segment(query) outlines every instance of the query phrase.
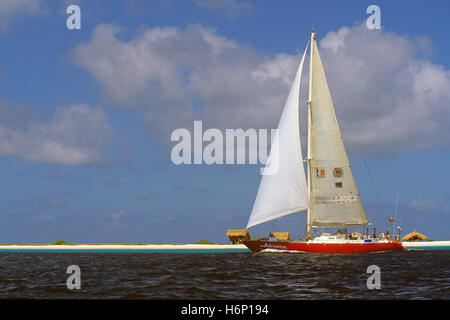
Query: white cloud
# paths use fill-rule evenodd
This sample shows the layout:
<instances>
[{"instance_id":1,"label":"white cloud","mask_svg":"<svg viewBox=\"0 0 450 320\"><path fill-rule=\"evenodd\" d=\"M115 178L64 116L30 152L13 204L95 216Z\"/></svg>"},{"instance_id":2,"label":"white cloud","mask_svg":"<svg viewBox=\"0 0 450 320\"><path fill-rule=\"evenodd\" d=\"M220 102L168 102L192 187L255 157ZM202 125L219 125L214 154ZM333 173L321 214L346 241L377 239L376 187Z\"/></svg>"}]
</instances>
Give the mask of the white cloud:
<instances>
[{"instance_id":1,"label":"white cloud","mask_svg":"<svg viewBox=\"0 0 450 320\"><path fill-rule=\"evenodd\" d=\"M6 29L9 21L17 16L22 15L29 15L40 14L45 11L45 0L0 0L0 29Z\"/></svg>"},{"instance_id":2,"label":"white cloud","mask_svg":"<svg viewBox=\"0 0 450 320\"><path fill-rule=\"evenodd\" d=\"M159 216L159 217L152 219L151 222L158 225L170 223L174 221L175 220L174 217L170 216Z\"/></svg>"},{"instance_id":3,"label":"white cloud","mask_svg":"<svg viewBox=\"0 0 450 320\"><path fill-rule=\"evenodd\" d=\"M448 107L450 102L450 71L442 66L434 64L427 60L418 58L422 49L415 39L381 31L369 30L363 27L344 28L336 32L329 32L320 43L322 56L326 62L328 80L337 111L341 119L346 119L345 110L354 128L355 134L350 132L350 126L344 127L344 137L350 143L359 142L369 154L394 153L398 151L413 151L450 145L450 111ZM425 42L422 36L420 43Z\"/></svg>"},{"instance_id":4,"label":"white cloud","mask_svg":"<svg viewBox=\"0 0 450 320\"><path fill-rule=\"evenodd\" d=\"M123 224L123 217L127 215L126 211L124 210L120 210L120 211L111 215L111 218L113 225L118 226L122 226Z\"/></svg>"},{"instance_id":5,"label":"white cloud","mask_svg":"<svg viewBox=\"0 0 450 320\"><path fill-rule=\"evenodd\" d=\"M112 215L113 222L114 221L116 222L119 221L122 216L126 214L127 213L123 210L120 210L120 211Z\"/></svg>"},{"instance_id":6,"label":"white cloud","mask_svg":"<svg viewBox=\"0 0 450 320\"><path fill-rule=\"evenodd\" d=\"M106 115L100 110L81 104L58 109L52 119L46 123L42 123L35 120L28 121L19 125L13 122L13 127L6 117L0 120L0 156L15 156L31 162L38 162L68 165L76 165L100 162L105 160L105 156L102 152L102 148L113 133L112 129L107 122ZM8 112L10 107L0 101L0 110L2 114L14 114Z\"/></svg>"},{"instance_id":7,"label":"white cloud","mask_svg":"<svg viewBox=\"0 0 450 320\"><path fill-rule=\"evenodd\" d=\"M7 15L30 13L38 13L42 10L43 0L0 0L0 15L4 16Z\"/></svg>"},{"instance_id":8,"label":"white cloud","mask_svg":"<svg viewBox=\"0 0 450 320\"><path fill-rule=\"evenodd\" d=\"M421 199L419 200L414 200L409 203L408 207L414 210L416 210L422 212L450 212L450 208L446 205L444 201L438 200L425 200Z\"/></svg>"},{"instance_id":9,"label":"white cloud","mask_svg":"<svg viewBox=\"0 0 450 320\"><path fill-rule=\"evenodd\" d=\"M299 56L281 53L273 57L267 57L251 48L219 35L215 30L194 24L185 29L165 27L143 28L130 40L124 40L120 28L104 24L96 27L90 41L76 47L72 53L73 61L91 73L101 84L105 96L121 107L135 109L141 111L151 130L164 143L170 142L169 134L174 128L185 127L191 128L193 120L203 120L204 127L229 128L272 128L276 125L299 61ZM347 145L353 145L358 141L366 153L381 154L419 150L450 145L450 108L450 70L419 57L423 50L423 43L430 43L426 38L401 36L386 32L357 26L350 28L344 27L336 32L329 32L319 43L340 124Z\"/></svg>"},{"instance_id":10,"label":"white cloud","mask_svg":"<svg viewBox=\"0 0 450 320\"><path fill-rule=\"evenodd\" d=\"M105 96L123 108L132 108L142 111L152 132L164 133L164 144L171 140L169 133L175 128L191 126L194 119L204 119L205 126L218 127L273 127L276 123L289 87L288 80L295 73L296 57L285 54L280 55L273 59L267 58L248 47L240 46L233 41L216 34L215 30L197 25L192 25L183 30L176 28L163 28L143 29L130 41L119 40L120 29L114 26L102 24L96 27L90 41L75 48L72 54L73 61L87 70L101 83Z\"/></svg>"}]
</instances>

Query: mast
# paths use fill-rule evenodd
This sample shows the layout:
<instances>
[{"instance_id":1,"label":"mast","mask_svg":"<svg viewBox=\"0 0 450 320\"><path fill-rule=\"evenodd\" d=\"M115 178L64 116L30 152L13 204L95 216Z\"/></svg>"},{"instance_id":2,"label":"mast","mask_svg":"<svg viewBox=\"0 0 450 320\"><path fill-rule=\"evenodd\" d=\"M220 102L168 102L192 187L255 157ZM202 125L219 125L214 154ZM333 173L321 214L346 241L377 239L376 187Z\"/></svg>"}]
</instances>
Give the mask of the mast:
<instances>
[{"instance_id":1,"label":"mast","mask_svg":"<svg viewBox=\"0 0 450 320\"><path fill-rule=\"evenodd\" d=\"M311 174L311 123L311 110L312 88L312 80L313 52L313 46L315 39L315 33L313 30L310 34L310 44L311 42L310 51L310 56L309 85L307 105L308 109L307 134L307 179L309 203L307 210L306 219L306 238L311 240L312 236L311 211L313 204L312 205Z\"/></svg>"}]
</instances>

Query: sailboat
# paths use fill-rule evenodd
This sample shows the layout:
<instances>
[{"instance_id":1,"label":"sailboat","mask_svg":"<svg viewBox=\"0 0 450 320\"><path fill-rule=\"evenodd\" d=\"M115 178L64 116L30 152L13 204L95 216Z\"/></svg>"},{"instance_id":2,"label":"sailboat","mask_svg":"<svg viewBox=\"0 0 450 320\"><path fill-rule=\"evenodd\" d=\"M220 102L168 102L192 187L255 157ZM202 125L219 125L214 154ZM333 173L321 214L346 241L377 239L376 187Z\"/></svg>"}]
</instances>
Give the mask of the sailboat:
<instances>
[{"instance_id":1,"label":"sailboat","mask_svg":"<svg viewBox=\"0 0 450 320\"><path fill-rule=\"evenodd\" d=\"M399 239L375 235L371 236L356 233L352 236L346 233L346 229L336 234L323 233L313 237L313 228L342 228L369 225L351 169L335 113L324 69L316 41L315 32L311 32L309 40L302 57L279 122L277 131L272 143L267 163L276 163L277 170L269 174L263 174L246 229L294 213L306 211L306 238L299 240L280 240L269 237L242 241L252 252L267 251L284 251L330 253L357 253L381 251L405 250ZM303 66L307 52L310 47L309 82L307 106L307 157L303 159L301 147L299 113L300 86ZM304 167L306 161L306 175Z\"/></svg>"}]
</instances>

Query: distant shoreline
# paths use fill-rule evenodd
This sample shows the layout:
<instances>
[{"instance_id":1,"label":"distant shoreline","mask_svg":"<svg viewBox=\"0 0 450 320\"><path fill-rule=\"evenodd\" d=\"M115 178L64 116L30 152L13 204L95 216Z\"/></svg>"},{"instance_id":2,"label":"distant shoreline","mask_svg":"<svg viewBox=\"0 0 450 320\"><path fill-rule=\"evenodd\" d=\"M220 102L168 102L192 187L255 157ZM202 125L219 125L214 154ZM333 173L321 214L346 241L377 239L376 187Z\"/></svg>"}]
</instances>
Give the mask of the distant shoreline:
<instances>
[{"instance_id":1,"label":"distant shoreline","mask_svg":"<svg viewBox=\"0 0 450 320\"><path fill-rule=\"evenodd\" d=\"M246 246L242 244L186 244L179 243L175 244L67 244L62 245L42 244L0 244L0 250L21 250L19 249L28 250L148 250L208 250L231 249L246 249Z\"/></svg>"}]
</instances>

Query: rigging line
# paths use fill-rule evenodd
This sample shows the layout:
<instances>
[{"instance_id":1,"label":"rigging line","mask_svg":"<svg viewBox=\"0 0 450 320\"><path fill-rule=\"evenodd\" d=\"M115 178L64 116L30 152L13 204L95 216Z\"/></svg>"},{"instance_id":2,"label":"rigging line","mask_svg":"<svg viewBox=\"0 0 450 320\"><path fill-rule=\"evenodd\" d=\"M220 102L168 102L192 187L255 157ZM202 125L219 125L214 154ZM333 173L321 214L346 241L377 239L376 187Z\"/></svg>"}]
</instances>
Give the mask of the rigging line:
<instances>
[{"instance_id":1,"label":"rigging line","mask_svg":"<svg viewBox=\"0 0 450 320\"><path fill-rule=\"evenodd\" d=\"M395 230L396 225L399 226L400 226L400 224L398 218L398 210L399 192L399 187L397 184L396 193L396 198L394 214L394 228L393 232L395 233L396 228Z\"/></svg>"},{"instance_id":2,"label":"rigging line","mask_svg":"<svg viewBox=\"0 0 450 320\"><path fill-rule=\"evenodd\" d=\"M345 106L345 103L341 103L346 118L349 125L358 149L361 155L364 164L368 172L369 178L374 189L380 205L382 205L382 201L381 196L370 169L365 155L363 151L362 147L358 139L351 121L347 110ZM344 101L340 89L336 84L332 70L329 66L327 57L324 51L322 50L321 55L328 71L328 75L329 75L335 89L338 94L341 101Z\"/></svg>"},{"instance_id":3,"label":"rigging line","mask_svg":"<svg viewBox=\"0 0 450 320\"><path fill-rule=\"evenodd\" d=\"M394 217L397 222L398 211L398 207L399 195L399 188L397 184L396 193L396 200L395 204Z\"/></svg>"}]
</instances>

